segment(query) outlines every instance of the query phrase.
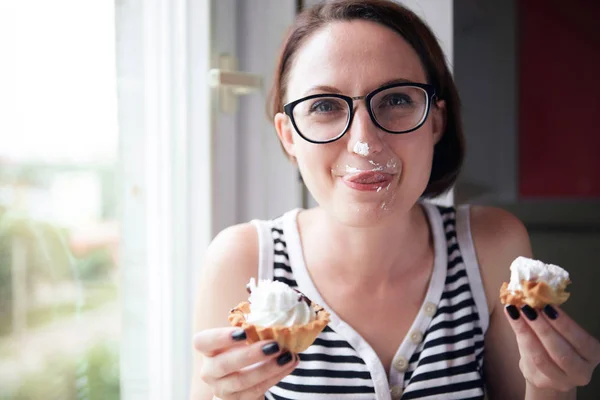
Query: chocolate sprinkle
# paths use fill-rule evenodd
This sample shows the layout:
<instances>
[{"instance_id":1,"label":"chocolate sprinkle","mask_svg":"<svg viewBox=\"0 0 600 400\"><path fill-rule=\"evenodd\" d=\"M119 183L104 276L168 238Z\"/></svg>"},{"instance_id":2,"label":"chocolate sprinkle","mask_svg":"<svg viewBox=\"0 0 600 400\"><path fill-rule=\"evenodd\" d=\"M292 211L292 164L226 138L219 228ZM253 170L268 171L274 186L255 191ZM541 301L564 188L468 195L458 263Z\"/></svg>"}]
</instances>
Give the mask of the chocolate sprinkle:
<instances>
[{"instance_id":1,"label":"chocolate sprinkle","mask_svg":"<svg viewBox=\"0 0 600 400\"><path fill-rule=\"evenodd\" d=\"M310 299L304 295L302 294L301 293L298 299L299 302L304 301L305 301L308 306L311 306L312 303Z\"/></svg>"},{"instance_id":2,"label":"chocolate sprinkle","mask_svg":"<svg viewBox=\"0 0 600 400\"><path fill-rule=\"evenodd\" d=\"M291 288L299 294L298 301L299 302L304 301L306 302L308 306L310 306L312 305L312 301L301 292L295 288Z\"/></svg>"}]
</instances>

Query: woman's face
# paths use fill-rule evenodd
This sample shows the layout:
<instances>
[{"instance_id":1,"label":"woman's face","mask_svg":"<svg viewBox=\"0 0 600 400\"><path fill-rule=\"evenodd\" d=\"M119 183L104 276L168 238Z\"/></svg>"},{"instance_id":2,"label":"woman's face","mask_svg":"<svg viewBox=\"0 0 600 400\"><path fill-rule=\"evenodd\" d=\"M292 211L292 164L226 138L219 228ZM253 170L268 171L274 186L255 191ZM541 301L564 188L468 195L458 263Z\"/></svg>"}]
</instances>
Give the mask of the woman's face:
<instances>
[{"instance_id":1,"label":"woman's face","mask_svg":"<svg viewBox=\"0 0 600 400\"><path fill-rule=\"evenodd\" d=\"M437 106L432 106L426 121L418 130L403 134L389 134L372 123L364 99L353 101L355 111L351 126L341 139L327 144L314 144L303 139L292 125L288 115L278 114L275 118L275 125L286 151L296 160L306 185L317 202L340 222L355 226L370 226L391 213L406 212L417 202L429 181L434 145L439 139L444 126L443 102L439 101ZM314 33L297 52L290 71L285 103L314 94L335 93L353 97L362 96L392 81L427 83L425 74L418 56L411 46L398 34L387 27L367 21L335 22ZM320 105L317 111L330 111L331 105ZM308 136L312 132L301 132Z\"/></svg>"}]
</instances>

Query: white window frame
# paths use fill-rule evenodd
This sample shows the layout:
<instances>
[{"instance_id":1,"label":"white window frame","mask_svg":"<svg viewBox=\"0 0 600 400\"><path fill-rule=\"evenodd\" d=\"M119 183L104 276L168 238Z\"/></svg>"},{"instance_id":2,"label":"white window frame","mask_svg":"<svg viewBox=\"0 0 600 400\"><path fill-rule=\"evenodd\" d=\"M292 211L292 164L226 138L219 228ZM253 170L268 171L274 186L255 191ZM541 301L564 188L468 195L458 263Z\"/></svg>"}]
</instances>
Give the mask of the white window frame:
<instances>
[{"instance_id":1,"label":"white window frame","mask_svg":"<svg viewBox=\"0 0 600 400\"><path fill-rule=\"evenodd\" d=\"M122 201L121 218L121 246L123 326L121 352L121 395L124 400L158 400L187 398L191 368L191 354L193 291L197 267L213 234L211 213L212 199L211 185L198 185L194 182L212 182L211 144L210 107L210 94L206 72L210 66L211 0L140 0L116 3L118 54L121 196Z\"/></svg>"}]
</instances>

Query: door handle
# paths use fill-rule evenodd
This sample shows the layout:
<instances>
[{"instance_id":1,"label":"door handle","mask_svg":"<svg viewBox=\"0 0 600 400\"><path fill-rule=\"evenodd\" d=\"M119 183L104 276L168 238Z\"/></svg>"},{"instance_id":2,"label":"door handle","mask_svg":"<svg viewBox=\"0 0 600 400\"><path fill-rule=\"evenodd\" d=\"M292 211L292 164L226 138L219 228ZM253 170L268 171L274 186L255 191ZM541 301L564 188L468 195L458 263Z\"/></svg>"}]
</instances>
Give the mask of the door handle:
<instances>
[{"instance_id":1,"label":"door handle","mask_svg":"<svg viewBox=\"0 0 600 400\"><path fill-rule=\"evenodd\" d=\"M219 89L219 98L220 110L224 112L231 113L237 112L237 97L261 90L263 87L263 81L262 76L244 72L237 71L237 61L234 57L227 55L221 55L219 58L219 67L208 71L210 87Z\"/></svg>"}]
</instances>

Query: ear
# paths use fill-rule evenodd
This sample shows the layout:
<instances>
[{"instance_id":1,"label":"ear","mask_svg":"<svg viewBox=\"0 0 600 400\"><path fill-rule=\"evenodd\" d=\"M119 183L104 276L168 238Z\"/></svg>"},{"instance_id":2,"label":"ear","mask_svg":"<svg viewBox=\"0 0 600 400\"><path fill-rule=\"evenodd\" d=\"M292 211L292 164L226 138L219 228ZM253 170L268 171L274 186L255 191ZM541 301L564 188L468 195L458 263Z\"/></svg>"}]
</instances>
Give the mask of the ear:
<instances>
[{"instance_id":1,"label":"ear","mask_svg":"<svg viewBox=\"0 0 600 400\"><path fill-rule=\"evenodd\" d=\"M434 143L437 144L442 137L445 131L446 125L446 104L444 100L436 100L436 101L432 108L431 112L433 133L434 139Z\"/></svg>"},{"instance_id":2,"label":"ear","mask_svg":"<svg viewBox=\"0 0 600 400\"><path fill-rule=\"evenodd\" d=\"M274 118L274 125L278 135L283 147L288 155L290 159L295 160L295 147L293 131L293 127L290 118L286 114L282 113L277 113Z\"/></svg>"}]
</instances>

